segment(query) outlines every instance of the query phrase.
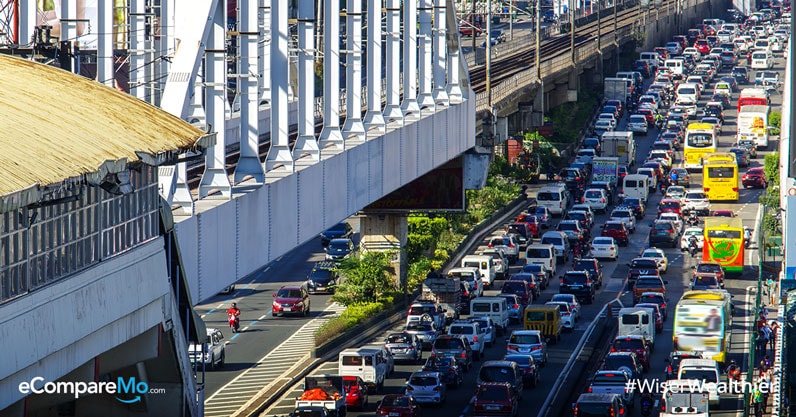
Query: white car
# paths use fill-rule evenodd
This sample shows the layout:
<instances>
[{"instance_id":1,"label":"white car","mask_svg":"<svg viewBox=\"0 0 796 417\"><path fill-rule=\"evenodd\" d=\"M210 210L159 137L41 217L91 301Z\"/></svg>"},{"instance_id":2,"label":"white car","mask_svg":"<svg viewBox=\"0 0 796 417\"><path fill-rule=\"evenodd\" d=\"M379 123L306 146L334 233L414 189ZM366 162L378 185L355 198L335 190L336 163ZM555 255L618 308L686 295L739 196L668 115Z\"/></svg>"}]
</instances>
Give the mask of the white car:
<instances>
[{"instance_id":1,"label":"white car","mask_svg":"<svg viewBox=\"0 0 796 417\"><path fill-rule=\"evenodd\" d=\"M696 104L693 100L689 99L679 99L675 102L675 106L683 108L685 112L689 118L695 118L697 113L697 108Z\"/></svg>"},{"instance_id":2,"label":"white car","mask_svg":"<svg viewBox=\"0 0 796 417\"><path fill-rule=\"evenodd\" d=\"M627 123L627 127L629 131L636 133L640 133L644 135L648 134L648 124L645 116L640 114L631 115Z\"/></svg>"},{"instance_id":3,"label":"white car","mask_svg":"<svg viewBox=\"0 0 796 417\"><path fill-rule=\"evenodd\" d=\"M590 247L590 256L597 258L607 258L616 261L618 257L618 243L611 237L595 237L592 241Z\"/></svg>"},{"instance_id":4,"label":"white car","mask_svg":"<svg viewBox=\"0 0 796 417\"><path fill-rule=\"evenodd\" d=\"M583 198L583 203L589 205L594 211L598 211L604 213L607 211L608 203L608 199L605 191L601 189L592 188L585 190Z\"/></svg>"},{"instance_id":5,"label":"white car","mask_svg":"<svg viewBox=\"0 0 796 417\"><path fill-rule=\"evenodd\" d=\"M659 269L660 273L666 273L668 270L668 258L663 250L656 247L652 247L647 249L642 252L641 257L646 258L654 258L658 261Z\"/></svg>"},{"instance_id":6,"label":"white car","mask_svg":"<svg viewBox=\"0 0 796 417\"><path fill-rule=\"evenodd\" d=\"M610 132L614 130L614 127L609 120L596 120L594 129L600 134L599 132Z\"/></svg>"},{"instance_id":7,"label":"white car","mask_svg":"<svg viewBox=\"0 0 796 417\"><path fill-rule=\"evenodd\" d=\"M675 230L679 233L682 229L683 225L683 221L680 216L676 213L670 213L662 213L658 216L658 220L665 220L670 221L675 225Z\"/></svg>"},{"instance_id":8,"label":"white car","mask_svg":"<svg viewBox=\"0 0 796 417\"><path fill-rule=\"evenodd\" d=\"M687 227L683 233L680 240L680 248L682 252L688 250L690 237L695 236L697 240L697 245L700 250L703 248L704 240L704 230L700 227Z\"/></svg>"},{"instance_id":9,"label":"white car","mask_svg":"<svg viewBox=\"0 0 796 417\"><path fill-rule=\"evenodd\" d=\"M519 259L519 245L512 236L508 235L502 235L498 236L493 236L490 240L488 244L489 248L497 249L501 249L506 255L510 263L515 262Z\"/></svg>"},{"instance_id":10,"label":"white car","mask_svg":"<svg viewBox=\"0 0 796 417\"><path fill-rule=\"evenodd\" d=\"M610 113L600 113L598 116L597 120L608 120L613 128L616 128L617 122L614 116L614 114Z\"/></svg>"},{"instance_id":11,"label":"white car","mask_svg":"<svg viewBox=\"0 0 796 417\"><path fill-rule=\"evenodd\" d=\"M667 151L663 150L651 150L648 156L648 161L655 161L661 163L667 170L672 168L672 159L669 155Z\"/></svg>"},{"instance_id":12,"label":"white car","mask_svg":"<svg viewBox=\"0 0 796 417\"><path fill-rule=\"evenodd\" d=\"M686 193L686 189L682 186L678 186L674 185L667 188L666 192L666 196L663 198L668 198L675 199L679 201L683 198Z\"/></svg>"},{"instance_id":13,"label":"white car","mask_svg":"<svg viewBox=\"0 0 796 417\"><path fill-rule=\"evenodd\" d=\"M577 298L574 294L554 294L550 301L557 302L567 302L570 306L570 310L575 318L575 321L578 321L581 317L581 307L579 302Z\"/></svg>"},{"instance_id":14,"label":"white car","mask_svg":"<svg viewBox=\"0 0 796 417\"><path fill-rule=\"evenodd\" d=\"M708 215L710 211L710 203L703 191L687 191L681 200L683 213L685 214L695 210L699 214Z\"/></svg>"},{"instance_id":15,"label":"white car","mask_svg":"<svg viewBox=\"0 0 796 417\"><path fill-rule=\"evenodd\" d=\"M558 306L561 314L562 326L570 331L574 331L574 319L568 302L560 301L550 301L545 303L545 305L551 305Z\"/></svg>"},{"instance_id":16,"label":"white car","mask_svg":"<svg viewBox=\"0 0 796 417\"><path fill-rule=\"evenodd\" d=\"M626 207L617 207L612 211L608 221L616 221L624 223L626 228L628 229L628 233L634 233L636 229L636 223L635 214L632 208Z\"/></svg>"}]
</instances>

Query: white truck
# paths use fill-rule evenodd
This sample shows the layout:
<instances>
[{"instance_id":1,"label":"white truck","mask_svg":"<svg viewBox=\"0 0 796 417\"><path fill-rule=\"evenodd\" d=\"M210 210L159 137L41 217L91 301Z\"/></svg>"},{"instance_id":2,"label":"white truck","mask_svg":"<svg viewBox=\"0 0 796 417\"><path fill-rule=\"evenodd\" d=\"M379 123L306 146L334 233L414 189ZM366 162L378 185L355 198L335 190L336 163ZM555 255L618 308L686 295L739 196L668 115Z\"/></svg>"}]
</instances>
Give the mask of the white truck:
<instances>
[{"instance_id":1,"label":"white truck","mask_svg":"<svg viewBox=\"0 0 796 417\"><path fill-rule=\"evenodd\" d=\"M689 381L671 380L666 382L662 397L661 410L660 417L709 417L709 399L707 393L692 392Z\"/></svg>"},{"instance_id":2,"label":"white truck","mask_svg":"<svg viewBox=\"0 0 796 417\"><path fill-rule=\"evenodd\" d=\"M318 375L305 377L304 386L304 391L301 397L296 400L295 407L297 409L311 407L320 407L326 409L329 416L334 417L344 417L346 414L346 398L345 387L342 375Z\"/></svg>"},{"instance_id":3,"label":"white truck","mask_svg":"<svg viewBox=\"0 0 796 417\"><path fill-rule=\"evenodd\" d=\"M592 159L592 181L601 181L608 182L616 188L619 175L619 157L596 157Z\"/></svg>"},{"instance_id":4,"label":"white truck","mask_svg":"<svg viewBox=\"0 0 796 417\"><path fill-rule=\"evenodd\" d=\"M602 155L605 157L615 157L619 159L619 164L627 166L629 168L634 165L636 156L636 147L633 132L615 132L605 132L602 137Z\"/></svg>"},{"instance_id":5,"label":"white truck","mask_svg":"<svg viewBox=\"0 0 796 417\"><path fill-rule=\"evenodd\" d=\"M620 100L624 105L632 96L632 91L628 85L628 82L623 78L604 78L604 100Z\"/></svg>"},{"instance_id":6,"label":"white truck","mask_svg":"<svg viewBox=\"0 0 796 417\"><path fill-rule=\"evenodd\" d=\"M207 328L206 331L207 338L201 343L191 343L189 346L189 358L192 364L203 364L210 368L223 367L225 362L225 345L223 333L219 329L211 328Z\"/></svg>"},{"instance_id":7,"label":"white truck","mask_svg":"<svg viewBox=\"0 0 796 417\"><path fill-rule=\"evenodd\" d=\"M768 120L770 112L770 107L762 105L746 105L741 108L737 118L737 134L736 141L752 139L759 150L767 148L769 140L768 129Z\"/></svg>"},{"instance_id":8,"label":"white truck","mask_svg":"<svg viewBox=\"0 0 796 417\"><path fill-rule=\"evenodd\" d=\"M454 320L459 318L461 307L461 289L459 277L455 276L445 277L435 273L430 273L422 283L421 299L436 302L445 309L446 323L450 323Z\"/></svg>"}]
</instances>

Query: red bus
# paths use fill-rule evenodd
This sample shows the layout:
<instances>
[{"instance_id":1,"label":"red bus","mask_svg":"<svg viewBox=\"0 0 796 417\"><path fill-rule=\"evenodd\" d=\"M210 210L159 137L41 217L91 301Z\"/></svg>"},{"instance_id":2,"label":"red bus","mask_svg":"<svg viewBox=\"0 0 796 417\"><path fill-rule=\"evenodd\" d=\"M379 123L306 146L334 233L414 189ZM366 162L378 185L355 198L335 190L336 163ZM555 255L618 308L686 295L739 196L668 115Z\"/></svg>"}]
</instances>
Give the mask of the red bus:
<instances>
[{"instance_id":1,"label":"red bus","mask_svg":"<svg viewBox=\"0 0 796 417\"><path fill-rule=\"evenodd\" d=\"M760 105L765 106L769 105L768 93L764 89L760 88L746 88L740 91L740 95L738 101L738 109L739 113L743 106L750 105Z\"/></svg>"}]
</instances>

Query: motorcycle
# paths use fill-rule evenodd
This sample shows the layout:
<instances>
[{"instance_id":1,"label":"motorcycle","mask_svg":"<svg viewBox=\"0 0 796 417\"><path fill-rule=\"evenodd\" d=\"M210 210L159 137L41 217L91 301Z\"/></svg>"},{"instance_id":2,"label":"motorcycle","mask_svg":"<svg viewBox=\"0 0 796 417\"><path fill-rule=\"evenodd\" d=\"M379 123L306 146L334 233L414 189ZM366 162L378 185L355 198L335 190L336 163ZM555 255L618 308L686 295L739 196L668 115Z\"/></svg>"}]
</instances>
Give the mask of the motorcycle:
<instances>
[{"instance_id":1,"label":"motorcycle","mask_svg":"<svg viewBox=\"0 0 796 417\"><path fill-rule=\"evenodd\" d=\"M228 314L228 322L231 329L233 333L237 333L239 330L239 318L237 315L233 314L229 313L231 314Z\"/></svg>"},{"instance_id":2,"label":"motorcycle","mask_svg":"<svg viewBox=\"0 0 796 417\"><path fill-rule=\"evenodd\" d=\"M647 417L651 414L653 403L652 398L647 396L641 398L641 412L642 416Z\"/></svg>"},{"instance_id":3,"label":"motorcycle","mask_svg":"<svg viewBox=\"0 0 796 417\"><path fill-rule=\"evenodd\" d=\"M744 233L744 247L748 249L751 245L751 238L752 230L747 227L743 227Z\"/></svg>"},{"instance_id":4,"label":"motorcycle","mask_svg":"<svg viewBox=\"0 0 796 417\"><path fill-rule=\"evenodd\" d=\"M696 255L698 248L698 246L695 240L692 240L689 244L688 250L691 257L693 257Z\"/></svg>"},{"instance_id":5,"label":"motorcycle","mask_svg":"<svg viewBox=\"0 0 796 417\"><path fill-rule=\"evenodd\" d=\"M691 215L687 220L687 224L688 226L692 226L694 227L699 226L700 221L698 217L694 215Z\"/></svg>"}]
</instances>

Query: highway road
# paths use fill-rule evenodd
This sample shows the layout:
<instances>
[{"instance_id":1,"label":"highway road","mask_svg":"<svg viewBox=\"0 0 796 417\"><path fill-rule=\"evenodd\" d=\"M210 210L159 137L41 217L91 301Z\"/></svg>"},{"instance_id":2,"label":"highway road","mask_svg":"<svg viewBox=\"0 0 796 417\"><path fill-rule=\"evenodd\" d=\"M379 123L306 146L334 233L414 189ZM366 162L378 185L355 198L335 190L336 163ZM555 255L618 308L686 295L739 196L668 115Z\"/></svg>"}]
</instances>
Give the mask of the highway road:
<instances>
[{"instance_id":1,"label":"highway road","mask_svg":"<svg viewBox=\"0 0 796 417\"><path fill-rule=\"evenodd\" d=\"M231 295L215 297L196 308L210 327L226 328L225 309L235 300L243 312L241 319L242 332L236 335L227 332L227 349L226 366L220 370L208 371L205 376L207 405L214 400L230 407L253 396L257 390L275 378L279 369L285 370L299 357L308 353L307 339L311 340L311 329L317 328L323 319L340 310L334 307L327 312L329 297L324 295L312 295L312 315L307 318L272 318L269 313L272 293L282 285L303 282L313 263L323 259L319 240L313 240L293 251L238 285L236 292ZM549 347L549 364L541 370L542 385L527 391L522 402L523 415L535 416L589 323L605 304L617 298L628 306L631 302L630 295L625 293L626 264L647 246L647 235L654 216L655 208L661 197L659 192L650 197L645 220L641 220L629 246L621 249L618 262L602 261L605 286L598 292L596 303L583 307L583 316L572 334L565 334L561 343ZM727 280L727 289L733 294L736 313L733 331L732 358L742 364L747 320L750 314L749 302L754 300L750 288L755 285L757 276L755 268L747 267L742 277ZM674 305L690 283L690 269L697 261L675 249L666 248L671 268L666 275L670 304ZM463 388L449 390L448 402L436 412L442 417L465 415L475 386L476 368L467 373ZM758 200L761 190L741 189L739 202L713 204L711 209L732 209L743 219L745 226L753 227L759 208ZM671 348L671 320L668 320L652 358L652 369L646 378L663 377L664 360ZM385 388L385 393L398 393L409 376L419 366L399 364ZM285 415L292 411L293 401L300 393L298 384L266 411L263 415ZM728 150L732 143L735 131L735 109L725 110L725 123L720 140L720 150ZM637 136L639 162L644 159L657 133L653 128L648 136ZM722 411L711 413L718 415L736 415L740 407L737 398L727 397L722 400ZM500 359L505 352L505 336L487 350L486 359ZM248 382L240 377L266 365L274 370ZM373 414L379 395L372 395L369 408L363 413L350 412L355 417ZM537 303L543 302L558 291L558 283L555 279ZM757 265L758 250L754 245L747 252L747 265ZM314 371L318 373L336 373L337 363L325 363ZM701 174L691 174L691 188L698 188L701 183ZM599 233L599 227L606 219L607 215L598 215L592 233ZM772 95L772 108L780 109L781 95ZM230 415L225 409L207 410L207 415ZM784 60L779 56L775 61L775 70L784 71ZM287 352L272 360L267 355L273 351ZM763 153L750 165L762 167ZM773 139L771 149L777 149L778 141ZM519 270L522 260L511 269ZM372 341L381 342L382 335ZM496 234L502 228L498 225L495 229ZM534 194L537 185L530 188Z\"/></svg>"}]
</instances>

